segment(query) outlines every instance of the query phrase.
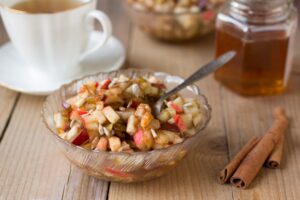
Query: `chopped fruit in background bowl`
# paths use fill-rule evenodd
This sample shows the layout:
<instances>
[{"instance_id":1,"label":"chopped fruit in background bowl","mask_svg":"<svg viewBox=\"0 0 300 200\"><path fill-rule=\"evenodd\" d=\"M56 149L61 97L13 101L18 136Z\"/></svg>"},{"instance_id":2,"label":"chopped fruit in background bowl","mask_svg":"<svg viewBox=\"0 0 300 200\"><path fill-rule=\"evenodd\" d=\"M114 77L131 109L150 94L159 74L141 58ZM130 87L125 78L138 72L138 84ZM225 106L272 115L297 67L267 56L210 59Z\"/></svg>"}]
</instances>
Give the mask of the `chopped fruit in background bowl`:
<instances>
[{"instance_id":1,"label":"chopped fruit in background bowl","mask_svg":"<svg viewBox=\"0 0 300 200\"><path fill-rule=\"evenodd\" d=\"M186 153L196 145L202 135L202 131L206 126L210 118L211 110L204 95L200 94L199 90L195 84L184 90L179 94L174 95L165 101L165 105L157 117L152 113L152 106L166 90L175 86L180 83L181 78L158 72L153 72L146 70L138 70L128 69L113 73L102 73L84 78L64 86L48 97L43 107L43 115L46 125L69 160L89 174L102 179L115 181L130 182L140 181L156 177L153 172L157 171L161 175L177 164L184 156L178 156Z\"/></svg>"}]
</instances>

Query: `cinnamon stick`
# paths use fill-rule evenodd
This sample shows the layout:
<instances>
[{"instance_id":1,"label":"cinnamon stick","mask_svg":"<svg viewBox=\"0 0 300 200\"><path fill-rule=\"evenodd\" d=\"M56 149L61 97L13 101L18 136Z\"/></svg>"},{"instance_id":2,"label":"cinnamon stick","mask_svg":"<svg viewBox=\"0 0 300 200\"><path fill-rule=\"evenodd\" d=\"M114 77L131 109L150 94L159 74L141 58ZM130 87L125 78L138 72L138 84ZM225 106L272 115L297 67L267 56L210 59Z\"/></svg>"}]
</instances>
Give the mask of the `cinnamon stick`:
<instances>
[{"instance_id":1,"label":"cinnamon stick","mask_svg":"<svg viewBox=\"0 0 300 200\"><path fill-rule=\"evenodd\" d=\"M265 167L275 169L279 167L280 166L283 152L284 136L282 136L279 140L271 154L267 160L265 164Z\"/></svg>"},{"instance_id":2,"label":"cinnamon stick","mask_svg":"<svg viewBox=\"0 0 300 200\"><path fill-rule=\"evenodd\" d=\"M222 184L223 184L227 183L230 179L230 178L242 161L245 157L253 148L258 142L259 141L258 137L254 137L250 139L243 147L235 156L225 168L221 170L218 177L218 181Z\"/></svg>"},{"instance_id":3,"label":"cinnamon stick","mask_svg":"<svg viewBox=\"0 0 300 200\"><path fill-rule=\"evenodd\" d=\"M254 148L248 154L242 162L229 181L236 187L244 189L248 187L259 171L279 140L283 135L288 125L288 120L286 116L283 108L279 107L274 109L274 116L275 120L270 128L264 136Z\"/></svg>"}]
</instances>

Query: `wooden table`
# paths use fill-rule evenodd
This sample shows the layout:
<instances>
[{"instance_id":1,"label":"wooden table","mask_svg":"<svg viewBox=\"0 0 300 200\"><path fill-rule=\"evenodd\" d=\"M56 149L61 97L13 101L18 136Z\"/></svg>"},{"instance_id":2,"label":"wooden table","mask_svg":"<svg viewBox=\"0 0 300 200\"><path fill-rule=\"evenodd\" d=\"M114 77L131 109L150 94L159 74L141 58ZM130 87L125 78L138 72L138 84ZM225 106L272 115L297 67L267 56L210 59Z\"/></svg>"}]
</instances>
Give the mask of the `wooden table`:
<instances>
[{"instance_id":1,"label":"wooden table","mask_svg":"<svg viewBox=\"0 0 300 200\"><path fill-rule=\"evenodd\" d=\"M40 111L45 98L22 94L0 87L0 199L18 200L23 199L77 199L144 200L148 199L159 200L169 200L230 199L259 199L263 200L272 199L300 199L300 122L300 69L297 60L291 78L291 82L286 93L282 96L270 97L243 98L225 89L211 77L199 82L203 92L208 96L209 101L213 108L213 118L206 131L206 135L199 144L198 148L185 159L180 166L162 178L142 183L130 184L111 183L95 179L82 173L68 162L58 150L52 140L42 122ZM126 66L149 68L186 77L198 67L213 58L213 35L205 37L197 41L180 45L162 43L149 38L130 23L118 0L101 0L98 7L108 13L114 23L114 34L123 42L127 49L127 61ZM235 189L229 185L219 185L216 180L217 173L238 151L247 140L254 135L262 135L270 125L272 120L271 116L272 108L277 105L284 105L292 121L286 136L284 158L282 168L278 170L262 169L250 188L246 190ZM4 28L1 24L0 39L3 44L8 40Z\"/></svg>"}]
</instances>

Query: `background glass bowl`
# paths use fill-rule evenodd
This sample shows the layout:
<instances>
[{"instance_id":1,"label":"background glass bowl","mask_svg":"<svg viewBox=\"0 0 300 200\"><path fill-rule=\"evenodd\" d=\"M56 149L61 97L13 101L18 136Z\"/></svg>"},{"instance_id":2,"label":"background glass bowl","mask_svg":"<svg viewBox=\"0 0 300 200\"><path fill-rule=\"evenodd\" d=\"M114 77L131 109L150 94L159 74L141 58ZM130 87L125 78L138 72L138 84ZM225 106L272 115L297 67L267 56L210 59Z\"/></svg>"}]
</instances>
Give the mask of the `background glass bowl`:
<instances>
[{"instance_id":1,"label":"background glass bowl","mask_svg":"<svg viewBox=\"0 0 300 200\"><path fill-rule=\"evenodd\" d=\"M167 41L178 42L183 41L190 40L197 37L205 35L213 31L215 26L215 21L217 13L220 7L224 3L220 3L221 0L216 3L211 2L212 5L209 10L205 10L197 12L186 12L177 14L175 13L164 13L152 11L144 10L146 11L136 9L130 4L123 0L123 3L130 17L132 22L136 25L142 30L155 38Z\"/></svg>"},{"instance_id":2,"label":"background glass bowl","mask_svg":"<svg viewBox=\"0 0 300 200\"><path fill-rule=\"evenodd\" d=\"M61 138L57 135L57 131L53 119L53 114L62 110L62 102L70 97L75 95L82 84L90 80L100 81L109 78L117 77L122 74L132 77L153 75L164 82L169 89L184 81L179 77L160 72L154 72L149 70L127 69L106 73L99 73L95 75L90 75L63 86L58 90L48 96L43 106L42 111L43 119L45 124L50 131L52 137L56 142L63 153L72 163L88 174L97 178L111 181L128 182L134 182L146 180L161 176L179 163L186 155L198 142L211 117L211 109L205 96L201 94L199 88L194 85L188 87L181 92L185 97L192 97L197 99L202 106L203 119L197 128L196 135L186 139L181 143L172 145L166 148L144 152L125 153L123 152L102 152L87 150L79 146L76 146Z\"/></svg>"}]
</instances>

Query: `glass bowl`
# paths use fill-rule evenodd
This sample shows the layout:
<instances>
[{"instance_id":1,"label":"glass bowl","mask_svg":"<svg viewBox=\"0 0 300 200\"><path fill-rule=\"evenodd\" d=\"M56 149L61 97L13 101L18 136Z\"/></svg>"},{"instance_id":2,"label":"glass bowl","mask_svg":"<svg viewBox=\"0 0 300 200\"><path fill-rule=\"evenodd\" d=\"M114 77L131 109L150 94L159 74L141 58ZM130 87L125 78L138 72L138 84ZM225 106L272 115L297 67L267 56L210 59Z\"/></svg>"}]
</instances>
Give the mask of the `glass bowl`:
<instances>
[{"instance_id":1,"label":"glass bowl","mask_svg":"<svg viewBox=\"0 0 300 200\"><path fill-rule=\"evenodd\" d=\"M185 12L177 13L165 13L153 11L137 9L131 4L127 3L127 1L123 0L123 3L130 17L132 22L136 25L142 30L152 36L158 39L167 41L176 42L185 41L189 40L208 34L214 30L215 22L216 15L218 11L224 0L208 0L209 9L201 10L194 12L189 11Z\"/></svg>"},{"instance_id":2,"label":"glass bowl","mask_svg":"<svg viewBox=\"0 0 300 200\"><path fill-rule=\"evenodd\" d=\"M59 137L57 133L53 118L54 113L62 110L62 102L75 94L82 84L90 80L100 81L109 78L117 77L122 74L132 78L138 76L146 76L153 75L164 82L168 88L174 87L183 81L184 79L161 72L154 72L149 70L128 69L105 73L99 73L95 75L90 75L63 86L58 90L48 96L43 105L42 112L43 119L45 124L50 131L52 137L56 142L63 153L72 163L90 175L104 180L124 182L134 182L146 180L161 176L168 171L176 166L197 143L203 135L203 131L206 127L211 117L211 109L205 96L201 94L199 88L194 85L188 87L181 92L183 96L196 98L199 102L201 106L203 115L203 119L197 128L196 134L186 139L181 143L172 145L166 148L142 152L124 153L126 152L105 152L89 150L83 148L72 144Z\"/></svg>"}]
</instances>

